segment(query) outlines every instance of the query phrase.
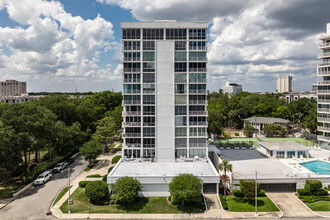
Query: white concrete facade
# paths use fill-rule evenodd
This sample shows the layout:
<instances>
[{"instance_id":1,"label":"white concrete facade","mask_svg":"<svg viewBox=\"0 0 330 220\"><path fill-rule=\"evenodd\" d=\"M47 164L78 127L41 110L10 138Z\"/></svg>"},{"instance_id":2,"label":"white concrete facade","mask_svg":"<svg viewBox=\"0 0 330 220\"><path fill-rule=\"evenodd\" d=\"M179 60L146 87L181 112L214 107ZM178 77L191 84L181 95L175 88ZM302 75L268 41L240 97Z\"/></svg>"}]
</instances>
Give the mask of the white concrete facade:
<instances>
[{"instance_id":1,"label":"white concrete facade","mask_svg":"<svg viewBox=\"0 0 330 220\"><path fill-rule=\"evenodd\" d=\"M276 79L276 89L278 93L280 93L289 92L289 93L293 91L292 88L292 76L286 75L278 75Z\"/></svg>"},{"instance_id":2,"label":"white concrete facade","mask_svg":"<svg viewBox=\"0 0 330 220\"><path fill-rule=\"evenodd\" d=\"M320 148L330 149L330 22L327 25L327 33L319 38L322 42L322 44L318 46L321 51L322 49L322 53L317 56L323 61L318 64L317 73L318 77L322 77L322 80L318 82L317 87L317 101L318 99L317 108L317 118L318 122L322 123L324 125L318 127L318 131L322 132L322 135L318 135L318 140Z\"/></svg>"},{"instance_id":3,"label":"white concrete facade","mask_svg":"<svg viewBox=\"0 0 330 220\"><path fill-rule=\"evenodd\" d=\"M242 91L242 85L235 83L226 82L225 86L222 86L223 93L227 93L231 94L238 95L238 93Z\"/></svg>"},{"instance_id":4,"label":"white concrete facade","mask_svg":"<svg viewBox=\"0 0 330 220\"><path fill-rule=\"evenodd\" d=\"M306 147L295 142L290 141L286 141L278 142L268 141L270 142L259 142L258 144L258 148L257 150L263 154L271 158L308 158L309 156L309 148Z\"/></svg>"},{"instance_id":5,"label":"white concrete facade","mask_svg":"<svg viewBox=\"0 0 330 220\"><path fill-rule=\"evenodd\" d=\"M0 82L0 97L7 96L12 96L23 95L27 93L27 83L25 82L21 82L14 80L7 80L4 82Z\"/></svg>"}]
</instances>

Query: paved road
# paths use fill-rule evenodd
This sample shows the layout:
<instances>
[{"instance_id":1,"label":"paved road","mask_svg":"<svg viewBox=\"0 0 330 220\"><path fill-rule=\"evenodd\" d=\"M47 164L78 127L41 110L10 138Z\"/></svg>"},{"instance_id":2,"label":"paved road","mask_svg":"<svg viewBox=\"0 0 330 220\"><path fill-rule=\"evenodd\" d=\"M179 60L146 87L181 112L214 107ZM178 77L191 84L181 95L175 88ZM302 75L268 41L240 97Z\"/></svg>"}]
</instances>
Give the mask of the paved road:
<instances>
[{"instance_id":1,"label":"paved road","mask_svg":"<svg viewBox=\"0 0 330 220\"><path fill-rule=\"evenodd\" d=\"M57 219L51 215L47 217L46 213L49 212L49 208L58 192L68 184L68 180L67 176L68 172L68 169L70 169L72 179L78 176L81 172L87 165L87 163L82 156L77 156L74 163L60 173L57 173L53 175L52 179L45 184L40 186L34 187L14 201L8 204L7 206L0 210L0 219L3 220L14 220L47 219Z\"/></svg>"}]
</instances>

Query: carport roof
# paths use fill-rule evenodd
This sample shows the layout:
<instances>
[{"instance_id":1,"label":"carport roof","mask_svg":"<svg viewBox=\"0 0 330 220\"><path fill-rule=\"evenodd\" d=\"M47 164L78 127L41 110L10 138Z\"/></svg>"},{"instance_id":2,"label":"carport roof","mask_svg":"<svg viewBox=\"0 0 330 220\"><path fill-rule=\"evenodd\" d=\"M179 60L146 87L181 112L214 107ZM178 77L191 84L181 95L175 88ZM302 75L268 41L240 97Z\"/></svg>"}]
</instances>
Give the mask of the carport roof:
<instances>
[{"instance_id":1,"label":"carport roof","mask_svg":"<svg viewBox=\"0 0 330 220\"><path fill-rule=\"evenodd\" d=\"M267 141L263 142L258 142L258 144L269 150L282 151L308 151L309 149L308 147L304 146L293 141Z\"/></svg>"}]
</instances>

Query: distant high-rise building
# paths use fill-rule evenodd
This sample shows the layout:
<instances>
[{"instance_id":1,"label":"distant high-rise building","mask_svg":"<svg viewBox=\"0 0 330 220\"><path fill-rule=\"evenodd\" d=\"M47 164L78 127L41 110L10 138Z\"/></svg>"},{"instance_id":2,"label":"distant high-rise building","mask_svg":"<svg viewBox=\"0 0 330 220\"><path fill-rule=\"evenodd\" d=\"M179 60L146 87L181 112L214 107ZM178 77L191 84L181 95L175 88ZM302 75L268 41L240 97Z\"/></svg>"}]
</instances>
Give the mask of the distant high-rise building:
<instances>
[{"instance_id":1,"label":"distant high-rise building","mask_svg":"<svg viewBox=\"0 0 330 220\"><path fill-rule=\"evenodd\" d=\"M323 79L318 82L318 87L317 92L318 96L317 111L317 118L318 122L322 123L324 125L318 126L318 130L323 134L318 136L319 145L323 148L330 149L330 22L327 25L327 33L319 38L322 40L322 44L318 46L322 51L322 53L318 55L318 58L322 59L322 62L318 64L318 68L317 75Z\"/></svg>"},{"instance_id":2,"label":"distant high-rise building","mask_svg":"<svg viewBox=\"0 0 330 220\"><path fill-rule=\"evenodd\" d=\"M278 77L277 75L276 82L276 91L279 93L290 92L288 93L292 92L292 77L288 75L279 75Z\"/></svg>"},{"instance_id":3,"label":"distant high-rise building","mask_svg":"<svg viewBox=\"0 0 330 220\"><path fill-rule=\"evenodd\" d=\"M0 97L7 96L14 96L19 95L26 94L27 88L27 83L25 82L21 82L14 80L7 80L4 82L0 82Z\"/></svg>"},{"instance_id":4,"label":"distant high-rise building","mask_svg":"<svg viewBox=\"0 0 330 220\"><path fill-rule=\"evenodd\" d=\"M238 93L242 91L242 85L234 83L226 82L225 86L222 86L223 93L227 93L231 94L238 95Z\"/></svg>"}]
</instances>

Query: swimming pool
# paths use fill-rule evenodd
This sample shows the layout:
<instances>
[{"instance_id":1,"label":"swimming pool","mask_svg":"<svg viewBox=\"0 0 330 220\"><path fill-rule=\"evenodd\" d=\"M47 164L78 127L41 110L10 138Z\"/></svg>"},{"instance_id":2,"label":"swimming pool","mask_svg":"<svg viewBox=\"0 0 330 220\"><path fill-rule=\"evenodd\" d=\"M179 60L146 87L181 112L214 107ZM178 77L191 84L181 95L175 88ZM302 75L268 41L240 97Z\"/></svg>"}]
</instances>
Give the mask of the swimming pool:
<instances>
[{"instance_id":1,"label":"swimming pool","mask_svg":"<svg viewBox=\"0 0 330 220\"><path fill-rule=\"evenodd\" d=\"M302 163L300 163L300 165L310 170L315 173L324 174L329 174L330 176L330 163L322 161L317 160L315 161L308 162Z\"/></svg>"}]
</instances>

